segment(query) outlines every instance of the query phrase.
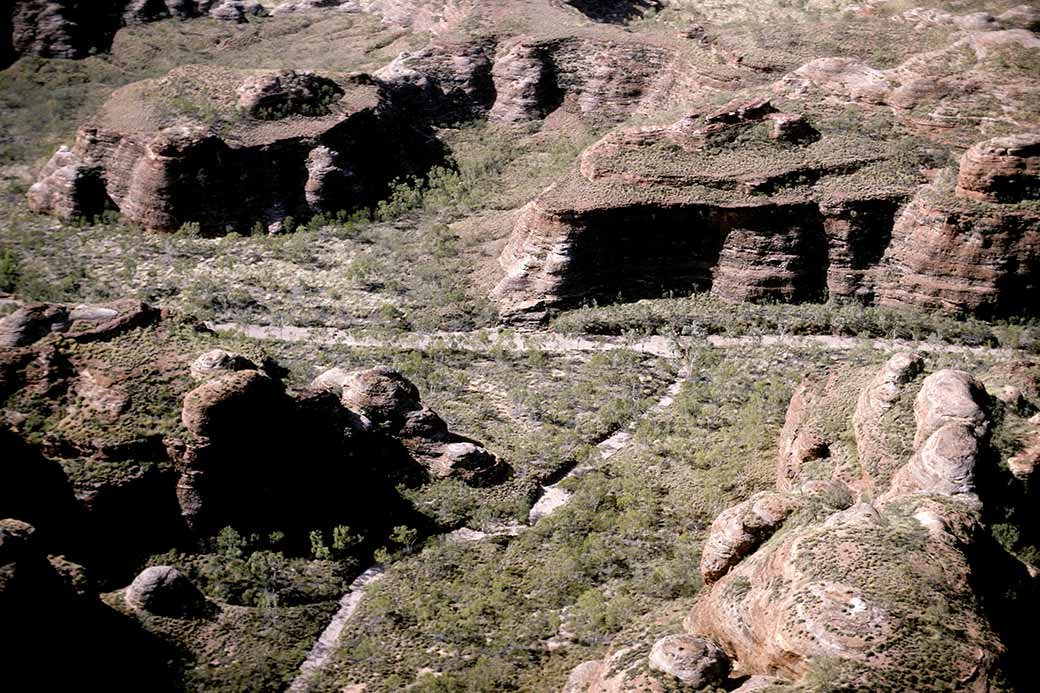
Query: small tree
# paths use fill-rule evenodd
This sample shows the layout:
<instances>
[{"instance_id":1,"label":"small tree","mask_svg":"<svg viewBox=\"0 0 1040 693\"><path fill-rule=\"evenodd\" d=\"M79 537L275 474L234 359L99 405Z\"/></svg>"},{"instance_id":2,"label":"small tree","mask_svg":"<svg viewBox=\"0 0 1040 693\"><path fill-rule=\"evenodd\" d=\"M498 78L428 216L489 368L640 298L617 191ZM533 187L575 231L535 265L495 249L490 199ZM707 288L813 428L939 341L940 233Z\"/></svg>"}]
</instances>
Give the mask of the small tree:
<instances>
[{"instance_id":1,"label":"small tree","mask_svg":"<svg viewBox=\"0 0 1040 693\"><path fill-rule=\"evenodd\" d=\"M310 532L311 551L315 559L322 560L327 560L331 558L331 553L328 547L325 543L321 530L314 530Z\"/></svg>"}]
</instances>

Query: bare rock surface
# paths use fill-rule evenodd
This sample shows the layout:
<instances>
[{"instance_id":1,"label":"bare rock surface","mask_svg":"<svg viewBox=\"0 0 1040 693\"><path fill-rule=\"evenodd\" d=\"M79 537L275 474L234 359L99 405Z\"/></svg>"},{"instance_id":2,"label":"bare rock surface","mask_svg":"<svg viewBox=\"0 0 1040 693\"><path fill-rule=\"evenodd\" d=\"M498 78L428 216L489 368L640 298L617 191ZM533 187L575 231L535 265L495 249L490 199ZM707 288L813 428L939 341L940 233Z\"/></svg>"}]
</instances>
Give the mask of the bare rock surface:
<instances>
[{"instance_id":1,"label":"bare rock surface","mask_svg":"<svg viewBox=\"0 0 1040 693\"><path fill-rule=\"evenodd\" d=\"M10 315L0 319L0 348L12 348L25 346L33 343L53 331L61 331L67 327L69 321L68 312L66 307L43 303L33 303L20 308Z\"/></svg>"},{"instance_id":2,"label":"bare rock surface","mask_svg":"<svg viewBox=\"0 0 1040 693\"><path fill-rule=\"evenodd\" d=\"M706 583L714 582L753 551L773 533L777 530L787 516L799 507L802 503L796 498L768 491L757 494L747 501L725 511L716 518L703 548L700 569Z\"/></svg>"},{"instance_id":3,"label":"bare rock surface","mask_svg":"<svg viewBox=\"0 0 1040 693\"><path fill-rule=\"evenodd\" d=\"M925 379L915 401L914 410L917 427L914 441L915 455L893 478L891 487L885 497L889 499L912 493L926 493L958 498L972 504L979 502L975 492L975 468L989 432L989 422L984 408L985 390L970 374L962 371L944 370L932 374Z\"/></svg>"},{"instance_id":4,"label":"bare rock surface","mask_svg":"<svg viewBox=\"0 0 1040 693\"><path fill-rule=\"evenodd\" d=\"M976 144L965 153L961 161L956 191L958 195L987 202L1001 203L1018 202L1024 199L1040 199L1040 133L997 138Z\"/></svg>"},{"instance_id":5,"label":"bare rock surface","mask_svg":"<svg viewBox=\"0 0 1040 693\"><path fill-rule=\"evenodd\" d=\"M103 211L105 201L103 185L96 170L84 165L80 157L66 146L62 146L52 157L40 173L37 182L32 185L28 193L29 207L36 211L52 213L62 218L89 217Z\"/></svg>"},{"instance_id":6,"label":"bare rock surface","mask_svg":"<svg viewBox=\"0 0 1040 693\"><path fill-rule=\"evenodd\" d=\"M237 353L218 348L207 351L194 360L191 365L191 376L197 380L206 380L229 372L251 370L257 370L256 366L248 358Z\"/></svg>"},{"instance_id":7,"label":"bare rock surface","mask_svg":"<svg viewBox=\"0 0 1040 693\"><path fill-rule=\"evenodd\" d=\"M433 122L448 124L467 121L487 115L496 99L495 86L492 77L492 63L488 54L489 46L486 42L456 42L440 41L431 44L417 51L403 53L372 75L391 91L393 101L400 106Z\"/></svg>"},{"instance_id":8,"label":"bare rock surface","mask_svg":"<svg viewBox=\"0 0 1040 693\"><path fill-rule=\"evenodd\" d=\"M185 617L198 613L204 608L205 598L190 580L173 566L153 566L140 573L126 590L125 597L127 604L134 608L161 616L178 617Z\"/></svg>"},{"instance_id":9,"label":"bare rock surface","mask_svg":"<svg viewBox=\"0 0 1040 693\"><path fill-rule=\"evenodd\" d=\"M728 676L730 666L729 657L714 643L702 638L686 635L671 635L658 640L653 646L649 659L651 667L676 678L684 685L694 689L698 689L719 684Z\"/></svg>"}]
</instances>

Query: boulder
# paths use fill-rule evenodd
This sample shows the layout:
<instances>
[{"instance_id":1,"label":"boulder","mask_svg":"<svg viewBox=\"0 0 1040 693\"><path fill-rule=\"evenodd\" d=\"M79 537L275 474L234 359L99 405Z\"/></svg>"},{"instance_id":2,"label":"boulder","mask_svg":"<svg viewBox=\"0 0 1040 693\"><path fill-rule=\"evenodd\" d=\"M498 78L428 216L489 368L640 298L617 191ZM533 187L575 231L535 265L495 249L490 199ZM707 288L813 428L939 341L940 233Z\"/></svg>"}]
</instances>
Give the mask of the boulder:
<instances>
[{"instance_id":1,"label":"boulder","mask_svg":"<svg viewBox=\"0 0 1040 693\"><path fill-rule=\"evenodd\" d=\"M44 303L31 303L20 308L10 315L0 319L0 348L16 348L33 344L48 334L65 330L69 324L69 312L64 306Z\"/></svg>"},{"instance_id":2,"label":"boulder","mask_svg":"<svg viewBox=\"0 0 1040 693\"><path fill-rule=\"evenodd\" d=\"M203 381L231 372L250 370L257 370L257 366L248 359L240 354L217 348L207 351L195 359L192 363L190 369L191 376L196 380Z\"/></svg>"},{"instance_id":3,"label":"boulder","mask_svg":"<svg viewBox=\"0 0 1040 693\"><path fill-rule=\"evenodd\" d=\"M506 472L506 468L502 461L481 446L471 442L449 442L438 449L436 456L429 460L429 467L432 474L438 478L453 477L459 478L468 484L476 486L486 485L500 479Z\"/></svg>"},{"instance_id":4,"label":"boulder","mask_svg":"<svg viewBox=\"0 0 1040 693\"><path fill-rule=\"evenodd\" d=\"M773 534L783 523L786 517L803 505L799 499L770 491L765 491L721 513L712 524L709 535L703 546L700 570L705 583L709 584L716 581Z\"/></svg>"},{"instance_id":5,"label":"boulder","mask_svg":"<svg viewBox=\"0 0 1040 693\"><path fill-rule=\"evenodd\" d=\"M201 439L216 437L224 438L232 435L245 437L253 433L258 423L271 421L272 416L286 401L285 393L277 382L255 370L244 370L229 373L208 381L188 393L184 399L181 421L191 436Z\"/></svg>"},{"instance_id":6,"label":"boulder","mask_svg":"<svg viewBox=\"0 0 1040 693\"><path fill-rule=\"evenodd\" d=\"M721 684L728 676L731 666L729 658L717 644L707 639L683 634L667 636L658 640L653 646L649 658L650 667L676 678L684 685L692 689L700 689Z\"/></svg>"},{"instance_id":7,"label":"boulder","mask_svg":"<svg viewBox=\"0 0 1040 693\"><path fill-rule=\"evenodd\" d=\"M435 478L454 477L476 487L497 482L509 474L509 466L478 443L451 432L447 424L436 412L422 404L418 388L402 374L388 367L379 366L371 369L352 371L335 368L326 371L313 380L310 386L314 390L334 392L352 415L357 417L356 427L360 430L376 429L396 440L413 460L418 462Z\"/></svg>"},{"instance_id":8,"label":"boulder","mask_svg":"<svg viewBox=\"0 0 1040 693\"><path fill-rule=\"evenodd\" d=\"M378 425L388 427L394 430L399 430L408 414L421 409L419 389L400 373L388 367L380 366L371 369L359 371L346 375L340 384L342 401L344 405L368 418ZM329 377L319 376L322 382L328 382Z\"/></svg>"},{"instance_id":9,"label":"boulder","mask_svg":"<svg viewBox=\"0 0 1040 693\"><path fill-rule=\"evenodd\" d=\"M130 607L160 616L183 618L198 614L205 609L206 599L190 580L173 566L153 566L141 572L125 590L125 600Z\"/></svg>"}]
</instances>

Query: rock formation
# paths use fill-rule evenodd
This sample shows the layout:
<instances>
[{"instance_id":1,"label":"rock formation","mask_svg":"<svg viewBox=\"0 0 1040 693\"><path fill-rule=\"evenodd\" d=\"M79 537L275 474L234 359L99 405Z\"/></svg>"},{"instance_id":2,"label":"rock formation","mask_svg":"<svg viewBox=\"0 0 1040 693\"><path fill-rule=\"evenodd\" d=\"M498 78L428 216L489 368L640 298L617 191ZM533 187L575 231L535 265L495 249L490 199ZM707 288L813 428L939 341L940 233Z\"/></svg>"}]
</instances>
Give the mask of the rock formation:
<instances>
[{"instance_id":1,"label":"rock formation","mask_svg":"<svg viewBox=\"0 0 1040 693\"><path fill-rule=\"evenodd\" d=\"M304 539L310 530L346 525L361 533L385 533L397 525L423 528L425 522L397 492L398 484L416 486L434 478L452 477L474 485L494 484L508 473L508 466L480 445L450 432L445 422L421 402L416 386L385 367L342 376L334 394L326 389L335 380L328 374L309 390L290 392L280 380L283 370L272 362L217 347L211 334L193 322L130 300L95 306L28 304L0 322L6 345L0 352L0 401L7 424L0 428L0 441L5 453L0 494L0 514L33 523L51 551L87 565L104 585L125 584L141 559L229 526L251 531L283 531ZM199 356L198 344L211 345Z\"/></svg>"},{"instance_id":2,"label":"rock formation","mask_svg":"<svg viewBox=\"0 0 1040 693\"><path fill-rule=\"evenodd\" d=\"M762 492L745 502L726 510L716 518L702 550L701 573L707 584L716 581L735 565L752 552L782 525L787 516L801 506L801 502L796 498L769 492Z\"/></svg>"},{"instance_id":3,"label":"rock formation","mask_svg":"<svg viewBox=\"0 0 1040 693\"><path fill-rule=\"evenodd\" d=\"M961 162L956 192L958 196L993 203L1012 203L1040 198L1040 134L996 138L976 144L966 152Z\"/></svg>"},{"instance_id":4,"label":"rock formation","mask_svg":"<svg viewBox=\"0 0 1040 693\"><path fill-rule=\"evenodd\" d=\"M448 43L436 42L416 52L403 53L386 66L375 72L373 76L386 86L393 99L401 108L435 123L447 124L478 119L487 114L495 100L495 85L492 79L492 66L486 43Z\"/></svg>"},{"instance_id":5,"label":"rock formation","mask_svg":"<svg viewBox=\"0 0 1040 693\"><path fill-rule=\"evenodd\" d=\"M399 373L383 366L368 370L349 372L334 368L317 377L311 387L338 393L342 404L357 415L364 425L369 425L400 440L411 456L424 465L431 475L438 478L457 477L472 485L484 485L499 480L508 473L508 466L476 442L450 432L446 423L433 411L421 403L418 388Z\"/></svg>"},{"instance_id":6,"label":"rock formation","mask_svg":"<svg viewBox=\"0 0 1040 693\"><path fill-rule=\"evenodd\" d=\"M158 615L179 618L199 614L205 610L205 598L190 580L173 566L153 566L142 571L125 590L125 600L130 607Z\"/></svg>"},{"instance_id":7,"label":"rock formation","mask_svg":"<svg viewBox=\"0 0 1040 693\"><path fill-rule=\"evenodd\" d=\"M114 205L125 217L151 229L177 229L187 222L198 223L204 232L247 231L257 222L273 224L291 215L303 219L319 212L335 212L373 205L396 177L420 174L442 157L442 148L430 134L415 127L382 98L380 89L365 77L333 79L308 73L243 73L220 68L195 66L174 69L167 77L127 86L113 95L90 124L81 128L71 150L59 149L28 196L33 209L66 217ZM194 103L189 111L179 112L185 103Z\"/></svg>"},{"instance_id":8,"label":"rock formation","mask_svg":"<svg viewBox=\"0 0 1040 693\"><path fill-rule=\"evenodd\" d=\"M525 208L499 260L506 274L493 293L503 315L514 319L542 315L549 309L594 299L598 301L659 296L671 291L708 290L729 300L815 301L831 297L867 301L872 297L872 267L885 243L878 230L890 225L899 203L910 191L886 163L887 154L871 145L826 137L804 145L806 126L786 133L794 140L774 136L776 122L798 122L793 115L781 114L766 100L734 103L718 111L685 118L670 127L627 129L608 136L582 154L580 168L545 191ZM737 136L750 139L742 151L731 151L723 145ZM864 188L870 192L855 197L850 191Z\"/></svg>"},{"instance_id":9,"label":"rock formation","mask_svg":"<svg viewBox=\"0 0 1040 693\"><path fill-rule=\"evenodd\" d=\"M251 16L262 16L267 13L262 4L254 0L11 0L0 16L0 46L9 43L7 55L0 49L0 68L19 55L73 59L82 58L97 50L107 50L113 36L122 25L155 21L172 17L183 19L204 16L243 23Z\"/></svg>"},{"instance_id":10,"label":"rock formation","mask_svg":"<svg viewBox=\"0 0 1040 693\"><path fill-rule=\"evenodd\" d=\"M719 684L729 675L730 663L728 656L713 642L700 638L684 635L671 635L659 640L654 644L649 658L651 667L677 679L683 684L693 689L698 689Z\"/></svg>"},{"instance_id":11,"label":"rock formation","mask_svg":"<svg viewBox=\"0 0 1040 693\"><path fill-rule=\"evenodd\" d=\"M958 690L1004 690L1011 647L1021 647L1024 630L1012 626L1003 590L1019 591L1019 609L1032 607L1026 567L992 544L983 527L986 517L1013 517L1009 502L1032 507L1020 491L994 486L994 461L988 452L989 400L979 381L964 371L939 370L920 380L921 356L897 353L876 373L837 373L803 389L793 398L781 444L781 490L761 493L721 514L713 525L701 558L706 585L684 623L686 633L659 639L649 654L649 668L698 687L692 679L711 664L714 675L726 676L729 655L736 673L753 676L739 690L793 690L812 685L806 677L826 662L827 686L880 690L918 690L933 684ZM602 662L584 664L572 673L570 692L663 690L619 650ZM873 440L885 441L900 430L911 453L895 471L872 463L854 479L857 502L840 478L846 453ZM789 467L793 441L810 436L834 449L800 467ZM887 416L892 412L909 412L911 400L915 426L909 430ZM851 423L857 440L838 440L831 432Z\"/></svg>"},{"instance_id":12,"label":"rock formation","mask_svg":"<svg viewBox=\"0 0 1040 693\"><path fill-rule=\"evenodd\" d=\"M1035 312L1040 290L1040 221L1034 207L1024 201L1037 200L1038 191L1037 147L1040 140L1036 135L994 139L974 146L962 157L956 187L951 190L949 181L941 180L920 189L893 225L891 242L881 260L887 278L878 286L879 302L888 305L909 305L992 318L1003 315Z\"/></svg>"},{"instance_id":13,"label":"rock formation","mask_svg":"<svg viewBox=\"0 0 1040 693\"><path fill-rule=\"evenodd\" d=\"M549 310L592 300L634 299L702 289L732 301L854 301L862 303L903 304L990 316L1035 311L1040 219L1032 207L994 202L959 202L940 181L921 188L901 215L896 212L914 190L889 152L862 141L855 143L832 135L821 138L798 114L778 113L767 99L732 104L717 112L690 116L667 128L628 129L609 135L582 154L580 167L525 206L499 261L506 275L492 293L506 319L525 320L541 317ZM964 186L1012 188L1019 201L1036 195L1030 139L1022 135L1013 148L994 144L972 148L962 162ZM736 137L746 140L740 152L726 145ZM984 151L1014 152L996 158L978 153Z\"/></svg>"}]
</instances>

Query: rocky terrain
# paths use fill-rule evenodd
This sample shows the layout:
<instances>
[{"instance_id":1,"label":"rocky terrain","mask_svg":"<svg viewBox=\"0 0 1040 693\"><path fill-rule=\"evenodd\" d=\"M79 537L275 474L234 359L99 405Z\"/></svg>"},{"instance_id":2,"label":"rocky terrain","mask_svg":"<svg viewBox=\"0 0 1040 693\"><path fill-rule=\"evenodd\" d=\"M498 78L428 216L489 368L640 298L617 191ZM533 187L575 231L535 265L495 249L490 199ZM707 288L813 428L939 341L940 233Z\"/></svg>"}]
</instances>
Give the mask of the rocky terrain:
<instances>
[{"instance_id":1,"label":"rocky terrain","mask_svg":"<svg viewBox=\"0 0 1040 693\"><path fill-rule=\"evenodd\" d=\"M565 691L1032 691L1029 659L1040 555L1035 475L1040 438L1040 8L1014 0L744 2L697 0L11 0L0 7L0 617L9 676L46 687L189 691Z\"/></svg>"}]
</instances>

